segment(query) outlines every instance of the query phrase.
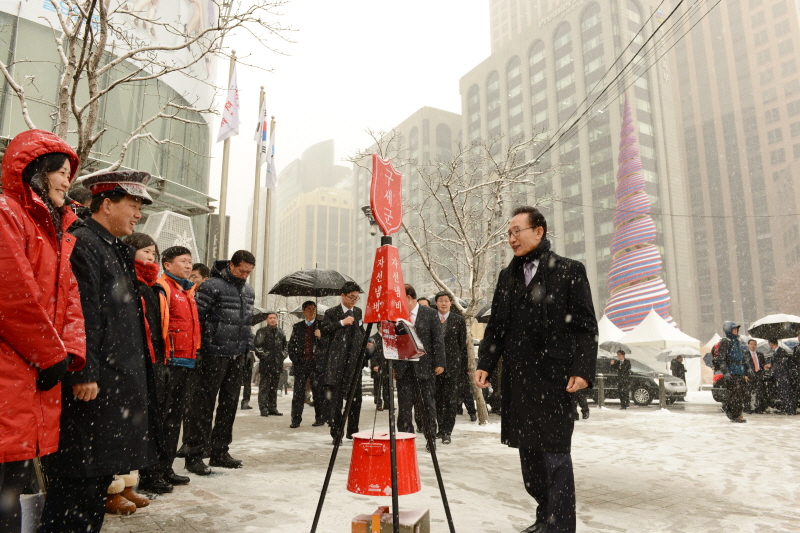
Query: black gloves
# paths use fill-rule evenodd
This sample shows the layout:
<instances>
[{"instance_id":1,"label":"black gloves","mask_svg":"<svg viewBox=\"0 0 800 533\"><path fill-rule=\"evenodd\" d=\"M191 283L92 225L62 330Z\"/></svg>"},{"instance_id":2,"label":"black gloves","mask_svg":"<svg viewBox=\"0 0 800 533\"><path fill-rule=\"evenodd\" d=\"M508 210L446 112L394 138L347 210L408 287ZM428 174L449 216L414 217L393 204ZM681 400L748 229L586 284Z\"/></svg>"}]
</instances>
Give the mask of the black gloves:
<instances>
[{"instance_id":1,"label":"black gloves","mask_svg":"<svg viewBox=\"0 0 800 533\"><path fill-rule=\"evenodd\" d=\"M36 383L37 387L40 391L46 391L51 389L57 385L65 376L73 358L73 354L68 354L68 356L58 363L44 370L39 370Z\"/></svg>"}]
</instances>

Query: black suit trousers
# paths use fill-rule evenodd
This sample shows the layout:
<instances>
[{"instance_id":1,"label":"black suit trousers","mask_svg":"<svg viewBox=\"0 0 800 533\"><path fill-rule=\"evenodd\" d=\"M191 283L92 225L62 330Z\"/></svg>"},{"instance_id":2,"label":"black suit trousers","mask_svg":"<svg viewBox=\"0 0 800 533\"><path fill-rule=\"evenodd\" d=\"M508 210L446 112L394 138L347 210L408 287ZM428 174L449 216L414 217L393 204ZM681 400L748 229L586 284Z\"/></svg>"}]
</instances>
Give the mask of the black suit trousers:
<instances>
[{"instance_id":1,"label":"black suit trousers","mask_svg":"<svg viewBox=\"0 0 800 533\"><path fill-rule=\"evenodd\" d=\"M576 503L574 477L570 453L560 453L544 452L519 448L523 480L527 491L536 501L538 505L536 512L536 523L547 523L547 533L574 533L576 529Z\"/></svg>"},{"instance_id":2,"label":"black suit trousers","mask_svg":"<svg viewBox=\"0 0 800 533\"><path fill-rule=\"evenodd\" d=\"M397 430L403 432L414 433L414 427L412 421L412 411L416 411L416 398L414 385L412 379L415 379L410 372L406 372L403 378L397 380L398 408ZM435 400L436 388L435 379L418 380L423 400L423 406L421 415L424 415L432 435L435 436L437 432L436 405Z\"/></svg>"},{"instance_id":3,"label":"black suit trousers","mask_svg":"<svg viewBox=\"0 0 800 533\"><path fill-rule=\"evenodd\" d=\"M310 379L313 397L315 414L315 421L321 421L326 420L326 416L323 410L324 404L323 400L324 394L319 382L314 360L299 360L294 367L294 387L291 410L291 416L292 422L300 423L302 420L302 415L305 403L305 398L306 384Z\"/></svg>"},{"instance_id":4,"label":"black suit trousers","mask_svg":"<svg viewBox=\"0 0 800 533\"><path fill-rule=\"evenodd\" d=\"M241 375L244 355L234 357L203 356L199 360L189 380L190 393L184 426L185 435L183 441L186 448L187 458L200 458L207 449L213 455L226 453L232 440L232 429L235 419L241 385ZM217 403L216 416L214 416L215 403Z\"/></svg>"},{"instance_id":5,"label":"black suit trousers","mask_svg":"<svg viewBox=\"0 0 800 533\"><path fill-rule=\"evenodd\" d=\"M282 371L282 366L273 361L268 361L265 356L259 363L259 383L258 404L259 408L262 413L277 409L277 393Z\"/></svg>"},{"instance_id":6,"label":"black suit trousers","mask_svg":"<svg viewBox=\"0 0 800 533\"><path fill-rule=\"evenodd\" d=\"M349 391L349 380L336 386L330 388L329 392L330 396L330 418L329 422L330 426L330 434L335 439L340 427L343 423L343 412ZM362 389L360 375L347 422L347 430L346 435L349 436L359 431L360 414L362 402Z\"/></svg>"},{"instance_id":7,"label":"black suit trousers","mask_svg":"<svg viewBox=\"0 0 800 533\"><path fill-rule=\"evenodd\" d=\"M452 433L456 418L458 383L458 377L445 372L435 377L435 383L436 387L435 396L435 401L436 415L439 432L448 435Z\"/></svg>"}]
</instances>

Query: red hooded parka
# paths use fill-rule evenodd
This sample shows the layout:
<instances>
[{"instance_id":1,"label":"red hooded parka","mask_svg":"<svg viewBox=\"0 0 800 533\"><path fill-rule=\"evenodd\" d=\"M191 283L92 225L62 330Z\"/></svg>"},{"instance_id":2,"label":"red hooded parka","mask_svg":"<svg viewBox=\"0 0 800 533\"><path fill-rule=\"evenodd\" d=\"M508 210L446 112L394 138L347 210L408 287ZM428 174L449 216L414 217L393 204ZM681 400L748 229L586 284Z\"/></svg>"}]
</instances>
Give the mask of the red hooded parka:
<instances>
[{"instance_id":1,"label":"red hooded parka","mask_svg":"<svg viewBox=\"0 0 800 533\"><path fill-rule=\"evenodd\" d=\"M9 144L2 161L2 193L0 197L0 463L25 460L52 453L58 449L61 406L61 384L47 391L39 391L35 385L39 369L46 369L63 360L68 353L74 356L69 371L81 370L85 362L85 336L83 315L77 283L72 271L70 257L76 239L66 230L77 218L70 208L64 208L62 218L63 235L59 248L52 218L45 204L22 179L22 173L28 164L41 155L58 152L68 155L73 179L80 165L74 150L63 140L54 134L43 130L29 130L18 135Z\"/></svg>"}]
</instances>

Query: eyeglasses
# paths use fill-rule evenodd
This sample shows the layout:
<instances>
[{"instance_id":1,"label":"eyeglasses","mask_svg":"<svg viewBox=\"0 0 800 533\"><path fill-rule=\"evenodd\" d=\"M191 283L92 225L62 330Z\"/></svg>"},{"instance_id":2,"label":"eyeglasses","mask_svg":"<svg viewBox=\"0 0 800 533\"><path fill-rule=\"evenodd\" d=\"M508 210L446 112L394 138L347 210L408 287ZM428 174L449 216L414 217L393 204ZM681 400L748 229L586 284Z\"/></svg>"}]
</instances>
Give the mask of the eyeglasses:
<instances>
[{"instance_id":1,"label":"eyeglasses","mask_svg":"<svg viewBox=\"0 0 800 533\"><path fill-rule=\"evenodd\" d=\"M535 229L532 227L527 227L525 228L515 228L511 230L510 229L507 233L509 239L513 236L514 238L518 237L521 231L528 229Z\"/></svg>"},{"instance_id":2,"label":"eyeglasses","mask_svg":"<svg viewBox=\"0 0 800 533\"><path fill-rule=\"evenodd\" d=\"M357 296L345 295L346 298L353 302L357 302L360 298L360 296L356 295Z\"/></svg>"}]
</instances>

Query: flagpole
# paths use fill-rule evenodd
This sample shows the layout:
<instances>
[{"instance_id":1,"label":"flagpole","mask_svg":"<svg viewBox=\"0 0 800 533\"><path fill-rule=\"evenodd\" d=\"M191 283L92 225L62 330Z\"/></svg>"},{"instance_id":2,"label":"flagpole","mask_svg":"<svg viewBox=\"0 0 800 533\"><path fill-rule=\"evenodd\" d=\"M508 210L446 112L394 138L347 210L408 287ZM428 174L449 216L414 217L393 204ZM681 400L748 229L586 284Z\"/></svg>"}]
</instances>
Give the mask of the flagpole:
<instances>
[{"instance_id":1,"label":"flagpole","mask_svg":"<svg viewBox=\"0 0 800 533\"><path fill-rule=\"evenodd\" d=\"M256 143L255 175L254 188L252 219L251 248L251 252L255 257L258 253L258 231L260 195L261 175L260 159L261 153L261 143ZM261 112L265 97L264 86L260 86L259 113ZM263 121L263 117L259 116L259 121ZM265 302L263 300L260 305L265 306Z\"/></svg>"},{"instance_id":2,"label":"flagpole","mask_svg":"<svg viewBox=\"0 0 800 533\"><path fill-rule=\"evenodd\" d=\"M230 150L230 135L224 141L223 150L222 171L220 197L219 204L219 249L216 259L228 259L227 252L226 223L226 209L228 181L228 173ZM228 83L230 87L233 76L236 60L236 52L232 49L229 70L229 78Z\"/></svg>"},{"instance_id":3,"label":"flagpole","mask_svg":"<svg viewBox=\"0 0 800 533\"><path fill-rule=\"evenodd\" d=\"M267 297L270 288L268 284L270 240L271 204L272 190L268 185L267 190L265 212L265 233L264 240L262 286L262 298L261 300L262 306L267 306ZM275 131L276 120L272 115L270 129L270 146L273 146L273 138ZM275 173L275 167L270 170Z\"/></svg>"}]
</instances>

